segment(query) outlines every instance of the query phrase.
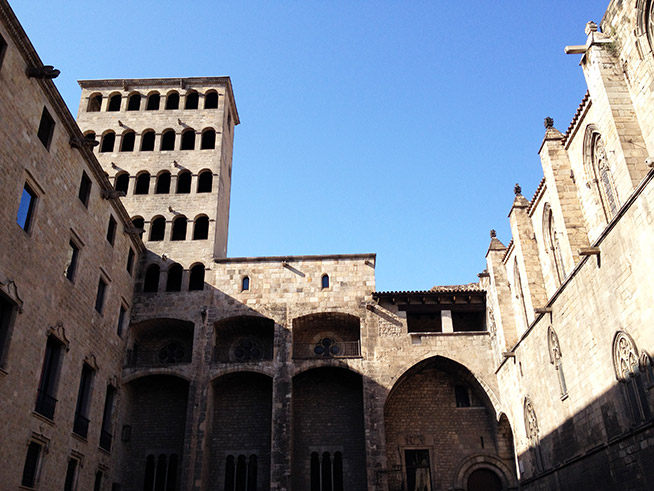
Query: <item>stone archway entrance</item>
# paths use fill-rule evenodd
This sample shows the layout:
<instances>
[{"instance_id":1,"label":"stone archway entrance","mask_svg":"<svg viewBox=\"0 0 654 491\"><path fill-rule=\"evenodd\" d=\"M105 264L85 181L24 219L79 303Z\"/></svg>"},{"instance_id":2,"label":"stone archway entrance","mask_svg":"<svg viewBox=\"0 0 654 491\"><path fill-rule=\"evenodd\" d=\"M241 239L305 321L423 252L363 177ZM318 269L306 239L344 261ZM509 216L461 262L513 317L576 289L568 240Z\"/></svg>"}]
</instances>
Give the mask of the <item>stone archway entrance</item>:
<instances>
[{"instance_id":1,"label":"stone archway entrance","mask_svg":"<svg viewBox=\"0 0 654 491\"><path fill-rule=\"evenodd\" d=\"M466 490L469 491L501 491L503 487L500 478L491 470L481 468L483 469L478 469L472 472L468 478Z\"/></svg>"}]
</instances>

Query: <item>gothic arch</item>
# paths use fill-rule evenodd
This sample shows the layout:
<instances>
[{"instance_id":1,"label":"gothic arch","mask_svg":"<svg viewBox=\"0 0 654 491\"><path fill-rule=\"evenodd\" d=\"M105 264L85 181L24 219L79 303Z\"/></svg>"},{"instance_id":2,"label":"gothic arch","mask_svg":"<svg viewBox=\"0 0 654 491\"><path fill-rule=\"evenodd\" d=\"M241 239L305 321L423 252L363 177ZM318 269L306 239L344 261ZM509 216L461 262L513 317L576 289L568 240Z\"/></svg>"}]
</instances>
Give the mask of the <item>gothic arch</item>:
<instances>
[{"instance_id":1,"label":"gothic arch","mask_svg":"<svg viewBox=\"0 0 654 491\"><path fill-rule=\"evenodd\" d=\"M555 277L558 287L566 276L562 255L561 247L559 239L560 234L556 230L553 213L549 203L544 204L542 219L543 217L542 225L545 251L549 258Z\"/></svg>"},{"instance_id":2,"label":"gothic arch","mask_svg":"<svg viewBox=\"0 0 654 491\"><path fill-rule=\"evenodd\" d=\"M616 187L602 136L596 126L591 124L586 127L583 146L584 150L584 166L590 185L593 190L594 195L598 197L605 221L609 222L616 214L620 205Z\"/></svg>"}]
</instances>

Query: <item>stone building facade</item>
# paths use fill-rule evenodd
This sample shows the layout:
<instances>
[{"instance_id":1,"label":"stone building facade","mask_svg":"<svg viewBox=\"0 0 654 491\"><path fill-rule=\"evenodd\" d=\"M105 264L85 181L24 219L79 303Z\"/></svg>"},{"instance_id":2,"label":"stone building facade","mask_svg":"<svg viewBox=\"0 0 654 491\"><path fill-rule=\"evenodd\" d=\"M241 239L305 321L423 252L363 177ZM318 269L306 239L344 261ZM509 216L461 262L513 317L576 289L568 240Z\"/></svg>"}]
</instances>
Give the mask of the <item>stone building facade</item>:
<instances>
[{"instance_id":1,"label":"stone building facade","mask_svg":"<svg viewBox=\"0 0 654 491\"><path fill-rule=\"evenodd\" d=\"M5 0L0 0L0 67L2 130L3 201L0 249L0 395L5 413L0 429L7 460L0 473L7 489L357 491L361 490L648 489L654 486L654 413L652 289L648 282L654 264L648 253L654 245L654 160L654 16L652 0L612 0L601 25L586 25L587 43L565 49L579 57L589 88L565 134L547 117L540 153L544 176L533 197L526 200L517 184L509 216L512 238L506 247L492 231L485 270L474 284L435 287L428 291L375 291L375 254L233 258L226 255L234 130L239 118L229 77L81 81L82 93L76 124L50 79L57 74L41 62Z\"/></svg>"}]
</instances>

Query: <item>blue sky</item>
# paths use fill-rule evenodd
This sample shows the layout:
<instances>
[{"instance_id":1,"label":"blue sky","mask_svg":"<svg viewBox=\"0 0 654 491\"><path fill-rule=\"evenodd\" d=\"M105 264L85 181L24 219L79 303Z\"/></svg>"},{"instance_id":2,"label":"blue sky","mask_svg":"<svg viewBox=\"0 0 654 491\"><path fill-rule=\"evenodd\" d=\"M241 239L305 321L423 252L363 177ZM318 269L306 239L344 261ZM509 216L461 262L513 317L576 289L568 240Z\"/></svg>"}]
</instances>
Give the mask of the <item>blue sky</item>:
<instances>
[{"instance_id":1,"label":"blue sky","mask_svg":"<svg viewBox=\"0 0 654 491\"><path fill-rule=\"evenodd\" d=\"M586 90L577 55L564 55L564 45L585 43L584 25L588 20L599 22L609 1L588 0L537 2L518 0L456 2L452 1L232 1L137 1L13 0L12 6L44 62L63 71L55 83L75 115L80 94L77 79L204 76L231 76L242 124L236 128L228 256L362 253L377 252L377 290L423 290L435 285L474 282L484 268L491 227L505 244L511 239L507 218L517 181L529 200L542 176L537 152L543 136L543 117L553 116L557 128L564 132Z\"/></svg>"}]
</instances>

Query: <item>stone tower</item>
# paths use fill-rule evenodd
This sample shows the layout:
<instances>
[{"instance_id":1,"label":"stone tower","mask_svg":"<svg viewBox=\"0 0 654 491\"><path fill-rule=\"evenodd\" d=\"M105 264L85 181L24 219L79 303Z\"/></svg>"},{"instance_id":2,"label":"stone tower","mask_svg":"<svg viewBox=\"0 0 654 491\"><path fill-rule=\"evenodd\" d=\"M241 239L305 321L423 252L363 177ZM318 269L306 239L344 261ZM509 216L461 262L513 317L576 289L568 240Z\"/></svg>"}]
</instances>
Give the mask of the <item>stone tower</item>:
<instances>
[{"instance_id":1,"label":"stone tower","mask_svg":"<svg viewBox=\"0 0 654 491\"><path fill-rule=\"evenodd\" d=\"M234 126L240 123L229 77L97 80L79 81L82 91L78 115L78 122L85 136L97 139L98 145L94 151L117 191L126 194L122 200L131 217L135 228L140 230L149 252L142 260L146 264L168 270L167 280L159 279L158 271L151 270L145 276L144 291L193 289L193 265L210 264L214 258L226 257L229 212ZM180 266L178 274L171 274L171 262Z\"/></svg>"}]
</instances>

